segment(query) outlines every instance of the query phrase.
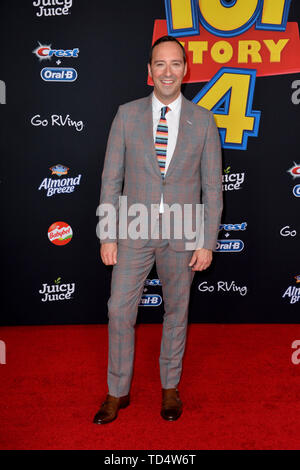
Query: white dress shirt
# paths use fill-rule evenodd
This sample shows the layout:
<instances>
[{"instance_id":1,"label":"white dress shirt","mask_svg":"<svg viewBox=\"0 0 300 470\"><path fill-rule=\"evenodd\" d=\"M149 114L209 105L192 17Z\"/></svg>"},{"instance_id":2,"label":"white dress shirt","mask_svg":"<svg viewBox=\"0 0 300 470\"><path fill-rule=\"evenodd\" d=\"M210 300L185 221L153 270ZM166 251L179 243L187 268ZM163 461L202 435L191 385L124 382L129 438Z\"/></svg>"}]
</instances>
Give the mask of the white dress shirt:
<instances>
[{"instance_id":1,"label":"white dress shirt","mask_svg":"<svg viewBox=\"0 0 300 470\"><path fill-rule=\"evenodd\" d=\"M165 170L165 175L166 173L174 152L177 140L182 99L181 93L178 98L168 105L169 110L166 115L166 117L168 128L168 139L166 159ZM160 102L157 98L153 91L152 98L152 104L153 126L153 137L155 142L156 133L161 114L161 108L167 106ZM159 212L162 213L164 212L163 201L163 193L161 197Z\"/></svg>"}]
</instances>

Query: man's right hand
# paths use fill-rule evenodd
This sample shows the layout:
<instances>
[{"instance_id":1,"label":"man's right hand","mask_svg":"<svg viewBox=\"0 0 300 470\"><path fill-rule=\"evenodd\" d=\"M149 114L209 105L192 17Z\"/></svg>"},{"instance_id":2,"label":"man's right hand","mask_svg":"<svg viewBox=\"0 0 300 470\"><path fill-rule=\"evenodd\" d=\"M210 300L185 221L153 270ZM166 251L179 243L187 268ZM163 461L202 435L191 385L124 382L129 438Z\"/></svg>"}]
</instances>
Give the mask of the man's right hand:
<instances>
[{"instance_id":1,"label":"man's right hand","mask_svg":"<svg viewBox=\"0 0 300 470\"><path fill-rule=\"evenodd\" d=\"M113 265L117 263L117 243L115 242L107 243L102 243L100 248L100 252L101 258L104 264L107 265Z\"/></svg>"}]
</instances>

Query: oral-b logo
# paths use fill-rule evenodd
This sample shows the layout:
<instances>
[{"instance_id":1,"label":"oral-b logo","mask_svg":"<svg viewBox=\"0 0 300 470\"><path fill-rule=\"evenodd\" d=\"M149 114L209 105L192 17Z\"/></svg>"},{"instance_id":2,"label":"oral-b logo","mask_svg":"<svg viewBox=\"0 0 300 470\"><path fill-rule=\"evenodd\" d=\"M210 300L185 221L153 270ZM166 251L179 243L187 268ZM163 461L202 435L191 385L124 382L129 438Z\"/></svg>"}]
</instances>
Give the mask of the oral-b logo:
<instances>
[{"instance_id":1,"label":"oral-b logo","mask_svg":"<svg viewBox=\"0 0 300 470\"><path fill-rule=\"evenodd\" d=\"M54 67L50 68L43 68L41 71L41 78L45 81L66 82L74 82L77 78L77 73L75 69L73 68L65 68Z\"/></svg>"},{"instance_id":2,"label":"oral-b logo","mask_svg":"<svg viewBox=\"0 0 300 470\"><path fill-rule=\"evenodd\" d=\"M300 184L299 184L295 186L294 185L293 192L294 196L296 197L300 197Z\"/></svg>"},{"instance_id":3,"label":"oral-b logo","mask_svg":"<svg viewBox=\"0 0 300 470\"><path fill-rule=\"evenodd\" d=\"M152 294L145 294L143 295L142 296L139 305L140 306L151 306L149 307L159 306L162 302L162 298L160 295Z\"/></svg>"},{"instance_id":4,"label":"oral-b logo","mask_svg":"<svg viewBox=\"0 0 300 470\"><path fill-rule=\"evenodd\" d=\"M219 240L217 241L216 250L218 252L241 252L244 248L244 244L242 240L236 239L234 240Z\"/></svg>"}]
</instances>

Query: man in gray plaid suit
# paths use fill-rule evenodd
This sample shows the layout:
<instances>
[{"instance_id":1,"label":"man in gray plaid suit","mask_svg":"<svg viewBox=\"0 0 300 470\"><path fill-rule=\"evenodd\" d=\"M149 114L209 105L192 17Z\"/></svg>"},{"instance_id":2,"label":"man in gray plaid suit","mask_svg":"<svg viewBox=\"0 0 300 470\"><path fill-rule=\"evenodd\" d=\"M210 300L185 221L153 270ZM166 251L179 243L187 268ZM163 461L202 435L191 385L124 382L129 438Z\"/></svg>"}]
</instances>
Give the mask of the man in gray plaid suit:
<instances>
[{"instance_id":1,"label":"man in gray plaid suit","mask_svg":"<svg viewBox=\"0 0 300 470\"><path fill-rule=\"evenodd\" d=\"M155 224L147 237L124 236L117 230L105 236L100 234L101 247L100 254L105 265L113 265L110 297L108 302L109 332L108 376L108 395L94 418L94 423L101 424L109 423L117 417L119 409L128 406L134 355L134 331L138 307L143 291L145 281L155 261L158 275L161 281L165 308L160 355L159 359L162 394L161 417L170 421L178 419L182 412L182 404L178 390L185 347L190 289L195 271L204 270L212 263L212 253L215 249L222 209L222 178L220 142L217 128L211 112L185 99L181 93L181 83L187 71L186 55L181 43L171 36L165 36L153 43L147 68L154 84L153 93L149 96L120 106L110 131L102 176L100 207L112 206L116 214L116 228L120 227L123 217L121 213L120 196L125 197L129 208L136 204L143 205L148 215L154 208ZM202 192L204 226L202 242L191 249L184 234L179 238L172 230L166 238L163 226L164 214L169 206L175 204L181 208L188 205L195 208L200 202ZM148 226L150 214L143 218L142 228ZM196 210L189 216L195 224ZM129 209L127 217L133 216Z\"/></svg>"}]
</instances>

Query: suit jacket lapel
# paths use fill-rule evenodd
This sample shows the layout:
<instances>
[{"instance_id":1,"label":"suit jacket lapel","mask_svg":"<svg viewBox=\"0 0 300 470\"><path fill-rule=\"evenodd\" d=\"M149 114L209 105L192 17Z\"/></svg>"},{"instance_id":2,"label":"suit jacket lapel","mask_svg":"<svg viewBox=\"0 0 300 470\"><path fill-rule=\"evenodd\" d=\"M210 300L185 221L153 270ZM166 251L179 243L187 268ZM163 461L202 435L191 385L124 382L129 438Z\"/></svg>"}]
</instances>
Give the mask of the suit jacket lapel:
<instances>
[{"instance_id":1,"label":"suit jacket lapel","mask_svg":"<svg viewBox=\"0 0 300 470\"><path fill-rule=\"evenodd\" d=\"M179 160L186 156L186 147L189 141L193 126L191 110L189 104L191 103L182 95L182 101L178 133L177 140L174 152L166 173L166 179L174 169ZM152 97L152 93L147 99L141 117L142 124L144 129L145 145L145 156L150 159L153 166L157 174L161 175L154 144L153 133Z\"/></svg>"},{"instance_id":2,"label":"suit jacket lapel","mask_svg":"<svg viewBox=\"0 0 300 470\"><path fill-rule=\"evenodd\" d=\"M155 149L153 134L153 125L152 102L152 93L146 101L145 107L143 111L141 119L144 130L144 134L145 140L144 138L145 148L145 155L151 162L157 174L161 175L160 167L159 166Z\"/></svg>"},{"instance_id":3,"label":"suit jacket lapel","mask_svg":"<svg viewBox=\"0 0 300 470\"><path fill-rule=\"evenodd\" d=\"M192 117L189 104L191 103L182 95L182 101L178 133L177 140L174 152L166 173L166 179L174 169L179 161L186 156L186 150L193 127Z\"/></svg>"}]
</instances>

